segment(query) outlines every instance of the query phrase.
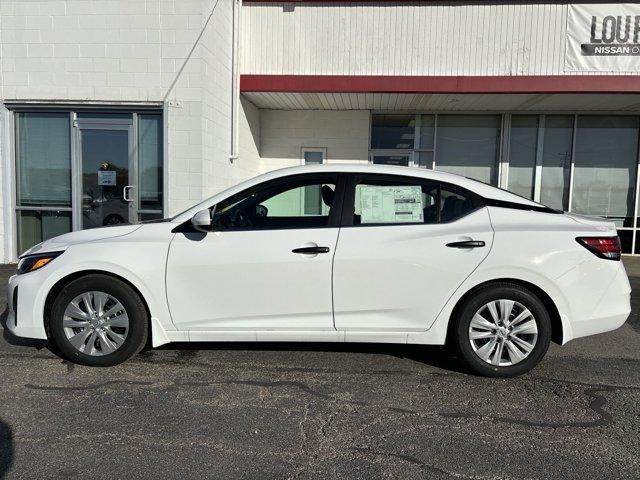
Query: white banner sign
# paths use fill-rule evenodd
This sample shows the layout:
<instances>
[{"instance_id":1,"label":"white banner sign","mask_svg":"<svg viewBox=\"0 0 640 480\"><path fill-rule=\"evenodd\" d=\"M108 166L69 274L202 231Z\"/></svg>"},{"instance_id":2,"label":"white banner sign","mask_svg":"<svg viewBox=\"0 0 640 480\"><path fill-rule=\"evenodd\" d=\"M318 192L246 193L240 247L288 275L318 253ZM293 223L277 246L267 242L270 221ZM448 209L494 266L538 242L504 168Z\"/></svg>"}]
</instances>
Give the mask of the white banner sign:
<instances>
[{"instance_id":1,"label":"white banner sign","mask_svg":"<svg viewBox=\"0 0 640 480\"><path fill-rule=\"evenodd\" d=\"M640 72L640 3L621 3L619 4L568 4L566 56L565 54L565 71L631 72Z\"/></svg>"}]
</instances>

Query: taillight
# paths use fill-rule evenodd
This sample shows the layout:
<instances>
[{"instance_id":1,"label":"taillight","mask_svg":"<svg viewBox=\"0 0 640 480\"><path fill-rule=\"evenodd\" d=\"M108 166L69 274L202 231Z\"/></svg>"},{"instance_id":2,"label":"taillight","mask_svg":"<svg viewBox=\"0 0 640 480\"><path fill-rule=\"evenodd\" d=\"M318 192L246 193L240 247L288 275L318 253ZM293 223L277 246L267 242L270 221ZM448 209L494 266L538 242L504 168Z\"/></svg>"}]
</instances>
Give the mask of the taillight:
<instances>
[{"instance_id":1,"label":"taillight","mask_svg":"<svg viewBox=\"0 0 640 480\"><path fill-rule=\"evenodd\" d=\"M576 239L578 242L597 256L603 258L613 260L620 260L621 256L621 244L618 236L612 237L577 237Z\"/></svg>"}]
</instances>

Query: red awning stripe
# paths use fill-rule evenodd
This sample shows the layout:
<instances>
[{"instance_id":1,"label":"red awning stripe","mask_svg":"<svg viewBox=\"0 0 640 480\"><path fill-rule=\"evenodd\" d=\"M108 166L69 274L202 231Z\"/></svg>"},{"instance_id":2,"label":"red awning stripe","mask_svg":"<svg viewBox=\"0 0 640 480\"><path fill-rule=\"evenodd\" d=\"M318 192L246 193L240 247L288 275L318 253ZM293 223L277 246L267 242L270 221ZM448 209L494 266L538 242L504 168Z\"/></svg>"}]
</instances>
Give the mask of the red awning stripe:
<instances>
[{"instance_id":1,"label":"red awning stripe","mask_svg":"<svg viewBox=\"0 0 640 480\"><path fill-rule=\"evenodd\" d=\"M247 74L241 75L240 86L242 92L291 92L304 93L308 92L339 93L640 93L640 75L567 75L545 76L352 76L330 75L257 75Z\"/></svg>"}]
</instances>

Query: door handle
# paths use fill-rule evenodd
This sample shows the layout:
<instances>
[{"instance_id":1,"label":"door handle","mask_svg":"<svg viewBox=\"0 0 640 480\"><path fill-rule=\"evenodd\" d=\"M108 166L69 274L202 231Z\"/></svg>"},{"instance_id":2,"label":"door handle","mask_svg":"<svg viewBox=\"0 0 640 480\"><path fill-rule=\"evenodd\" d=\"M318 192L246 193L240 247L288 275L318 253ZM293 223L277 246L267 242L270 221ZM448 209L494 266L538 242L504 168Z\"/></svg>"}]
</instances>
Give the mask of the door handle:
<instances>
[{"instance_id":1,"label":"door handle","mask_svg":"<svg viewBox=\"0 0 640 480\"><path fill-rule=\"evenodd\" d=\"M445 245L448 247L461 249L476 248L485 246L485 241L469 240L464 241L460 241L448 243Z\"/></svg>"},{"instance_id":2,"label":"door handle","mask_svg":"<svg viewBox=\"0 0 640 480\"><path fill-rule=\"evenodd\" d=\"M123 200L127 201L128 202L133 202L133 198L131 198L128 194L129 191L135 187L131 185L128 185L123 187Z\"/></svg>"},{"instance_id":3,"label":"door handle","mask_svg":"<svg viewBox=\"0 0 640 480\"><path fill-rule=\"evenodd\" d=\"M312 254L327 253L330 251L330 247L315 246L309 246L305 247L302 247L293 249L291 253L302 254Z\"/></svg>"}]
</instances>

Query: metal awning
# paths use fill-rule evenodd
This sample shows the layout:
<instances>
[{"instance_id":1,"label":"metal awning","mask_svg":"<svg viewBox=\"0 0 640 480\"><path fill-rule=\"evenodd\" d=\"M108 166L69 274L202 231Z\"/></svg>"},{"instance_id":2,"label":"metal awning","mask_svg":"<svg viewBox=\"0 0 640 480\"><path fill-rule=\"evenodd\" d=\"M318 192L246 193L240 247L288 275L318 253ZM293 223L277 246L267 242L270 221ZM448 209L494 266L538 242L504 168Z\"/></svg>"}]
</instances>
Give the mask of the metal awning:
<instances>
[{"instance_id":1,"label":"metal awning","mask_svg":"<svg viewBox=\"0 0 640 480\"><path fill-rule=\"evenodd\" d=\"M507 112L511 111L554 112L568 111L575 112L640 112L640 94L606 93L591 94L583 93L538 94L448 94L410 93L355 93L331 92L327 93L315 92L244 92L243 96L260 108L294 110L354 110L359 109L374 110L429 111L486 111Z\"/></svg>"}]
</instances>

